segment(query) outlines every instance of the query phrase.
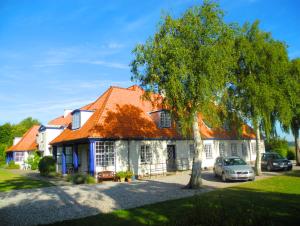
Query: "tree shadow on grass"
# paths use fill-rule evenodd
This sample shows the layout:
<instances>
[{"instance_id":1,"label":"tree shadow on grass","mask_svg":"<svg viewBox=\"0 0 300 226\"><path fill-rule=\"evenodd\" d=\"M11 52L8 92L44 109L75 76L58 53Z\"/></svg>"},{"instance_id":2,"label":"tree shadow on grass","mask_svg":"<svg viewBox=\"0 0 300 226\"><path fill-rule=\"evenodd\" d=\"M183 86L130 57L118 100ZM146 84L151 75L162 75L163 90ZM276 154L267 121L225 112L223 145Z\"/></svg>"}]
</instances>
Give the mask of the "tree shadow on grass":
<instances>
[{"instance_id":1,"label":"tree shadow on grass","mask_svg":"<svg viewBox=\"0 0 300 226\"><path fill-rule=\"evenodd\" d=\"M153 199L154 195L160 196L159 188L172 192L171 186L178 186L178 184L170 184L166 186L163 182L155 182L148 185L148 189L138 185L129 185L119 184L112 188L101 191L104 195L109 197L116 201L118 208L123 208L122 203L119 196L123 196L124 199L141 199L140 203L131 206L134 207L142 203L142 199L149 197L149 202L143 202L149 205L125 210L119 210L106 214L99 214L81 219L71 220L56 223L53 225L137 225L214 225L244 225L298 225L300 219L299 212L300 194L288 194L277 192L264 192L260 190L238 187L222 189L190 197L152 204L150 200ZM90 190L89 186L82 189ZM116 191L122 189L122 193ZM126 207L131 207L130 204ZM157 201L164 201L162 199Z\"/></svg>"}]
</instances>

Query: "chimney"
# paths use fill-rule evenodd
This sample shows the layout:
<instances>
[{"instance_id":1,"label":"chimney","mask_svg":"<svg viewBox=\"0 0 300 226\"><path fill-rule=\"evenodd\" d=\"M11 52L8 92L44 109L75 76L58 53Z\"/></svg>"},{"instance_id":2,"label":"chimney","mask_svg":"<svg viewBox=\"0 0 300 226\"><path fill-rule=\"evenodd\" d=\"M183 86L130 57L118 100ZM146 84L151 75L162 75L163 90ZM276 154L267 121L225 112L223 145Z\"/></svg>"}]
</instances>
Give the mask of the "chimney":
<instances>
[{"instance_id":1,"label":"chimney","mask_svg":"<svg viewBox=\"0 0 300 226\"><path fill-rule=\"evenodd\" d=\"M64 118L73 111L69 109L65 109L64 112Z\"/></svg>"},{"instance_id":2,"label":"chimney","mask_svg":"<svg viewBox=\"0 0 300 226\"><path fill-rule=\"evenodd\" d=\"M15 137L13 141L13 145L15 145L23 138L21 137Z\"/></svg>"}]
</instances>

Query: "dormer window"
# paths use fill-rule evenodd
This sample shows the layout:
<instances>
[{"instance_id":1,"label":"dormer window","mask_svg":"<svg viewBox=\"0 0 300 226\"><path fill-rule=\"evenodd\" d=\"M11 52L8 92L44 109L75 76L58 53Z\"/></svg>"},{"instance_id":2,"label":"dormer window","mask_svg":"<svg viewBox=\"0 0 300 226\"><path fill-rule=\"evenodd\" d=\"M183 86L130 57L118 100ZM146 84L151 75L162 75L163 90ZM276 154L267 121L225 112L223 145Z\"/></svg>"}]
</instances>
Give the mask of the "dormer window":
<instances>
[{"instance_id":1,"label":"dormer window","mask_svg":"<svg viewBox=\"0 0 300 226\"><path fill-rule=\"evenodd\" d=\"M76 129L80 128L80 123L81 125L80 120L80 111L76 111L78 112L74 112L72 116L72 129Z\"/></svg>"},{"instance_id":2,"label":"dormer window","mask_svg":"<svg viewBox=\"0 0 300 226\"><path fill-rule=\"evenodd\" d=\"M160 114L160 127L163 128L170 128L171 126L171 117L169 112L165 111L161 111Z\"/></svg>"}]
</instances>

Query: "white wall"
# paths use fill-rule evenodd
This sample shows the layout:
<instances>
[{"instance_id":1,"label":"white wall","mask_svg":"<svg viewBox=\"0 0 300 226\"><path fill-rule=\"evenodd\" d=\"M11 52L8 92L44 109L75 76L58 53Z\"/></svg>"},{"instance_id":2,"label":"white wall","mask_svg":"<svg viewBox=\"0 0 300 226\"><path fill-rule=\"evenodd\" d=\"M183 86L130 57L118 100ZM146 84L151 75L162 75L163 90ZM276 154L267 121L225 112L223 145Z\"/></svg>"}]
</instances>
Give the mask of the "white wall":
<instances>
[{"instance_id":1,"label":"white wall","mask_svg":"<svg viewBox=\"0 0 300 226\"><path fill-rule=\"evenodd\" d=\"M190 144L193 144L193 142L189 140L174 141L168 140L160 140L138 141L132 140L129 141L130 153L130 168L134 173L136 175L145 175L150 173L150 168L155 169L157 173L161 173L166 170L166 166L161 165L166 164L167 158L167 145L176 145L176 158L177 168L182 170L191 169L192 165L192 158L190 154ZM202 160L202 168L209 168L213 167L216 158L219 157L219 143L222 142L225 144L225 155L230 157L231 153L231 144L237 144L237 154L248 162L254 162L256 157L255 151L253 152L250 147L250 143L253 143L255 146L255 140L204 140L204 145L208 144L212 146L212 158L206 158L206 154L207 153L203 152ZM128 141L115 141L116 163L115 167L116 171L127 170L128 164ZM152 152L152 164L141 164L140 159L140 148L142 144L150 145ZM242 143L244 143L246 148L247 154L246 156L243 155L242 150ZM264 143L262 141L261 145L264 153ZM101 171L101 169L97 167L97 171Z\"/></svg>"},{"instance_id":2,"label":"white wall","mask_svg":"<svg viewBox=\"0 0 300 226\"><path fill-rule=\"evenodd\" d=\"M60 134L62 133L63 129L58 128L54 128L50 126L49 127L51 128L47 128L43 131L38 133L37 142L39 151L43 152L43 156L51 156L52 154L52 148L50 144L49 143Z\"/></svg>"},{"instance_id":3,"label":"white wall","mask_svg":"<svg viewBox=\"0 0 300 226\"><path fill-rule=\"evenodd\" d=\"M94 112L88 111L80 111L80 127L82 127L90 117L91 117Z\"/></svg>"},{"instance_id":4,"label":"white wall","mask_svg":"<svg viewBox=\"0 0 300 226\"><path fill-rule=\"evenodd\" d=\"M15 163L16 164L20 165L20 169L24 169L25 163L25 162L28 158L29 156L33 155L33 152L28 151L30 152L25 151L24 153L23 151L24 155L23 161L16 161L16 152L13 152L13 159Z\"/></svg>"}]
</instances>

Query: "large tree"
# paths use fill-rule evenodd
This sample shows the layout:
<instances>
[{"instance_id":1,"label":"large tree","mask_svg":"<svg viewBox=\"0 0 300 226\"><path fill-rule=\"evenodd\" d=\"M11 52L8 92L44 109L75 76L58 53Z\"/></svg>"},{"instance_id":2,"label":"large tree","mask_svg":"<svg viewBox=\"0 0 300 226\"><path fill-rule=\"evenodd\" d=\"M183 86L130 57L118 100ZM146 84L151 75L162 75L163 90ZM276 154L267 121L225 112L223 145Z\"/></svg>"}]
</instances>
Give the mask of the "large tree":
<instances>
[{"instance_id":1,"label":"large tree","mask_svg":"<svg viewBox=\"0 0 300 226\"><path fill-rule=\"evenodd\" d=\"M199 114L205 117L215 115L218 109L216 106L220 100L226 87L227 78L229 69L233 64L233 37L234 33L230 26L224 23L223 18L223 12L216 3L205 1L201 6L188 9L181 17L175 18L169 15L165 16L160 25L157 32L153 37L148 39L146 43L137 45L133 52L135 57L131 65L133 74L133 79L138 80L147 91L163 93L164 97L164 103L170 110L173 116L176 120L183 134L191 128L193 136L195 148L195 156L193 160L192 173L188 187L191 188L196 188L200 187L202 183L201 174L201 169L203 149L203 143L199 126Z\"/></svg>"},{"instance_id":2,"label":"large tree","mask_svg":"<svg viewBox=\"0 0 300 226\"><path fill-rule=\"evenodd\" d=\"M259 22L257 21L251 25L247 23L236 33L238 33L235 46L237 55L237 66L234 74L235 78L233 81L236 93L235 97L239 99L239 111L243 117L249 120L252 124L255 130L256 136L256 158L255 167L257 176L261 174L261 136L262 134L268 138L273 129L279 105L281 107L280 111L287 113L281 118L288 122L290 115L288 109L288 104L281 87L281 82L286 74L288 66L288 58L285 44L272 38L271 34L263 31L259 29Z\"/></svg>"},{"instance_id":3,"label":"large tree","mask_svg":"<svg viewBox=\"0 0 300 226\"><path fill-rule=\"evenodd\" d=\"M287 79L286 93L287 91L288 95L290 107L292 111L292 118L289 125L286 125L285 128L289 128L291 130L295 140L295 149L296 159L297 165L300 165L300 140L299 136L300 124L300 58L299 58L292 60L290 63L289 71L286 81Z\"/></svg>"}]
</instances>

